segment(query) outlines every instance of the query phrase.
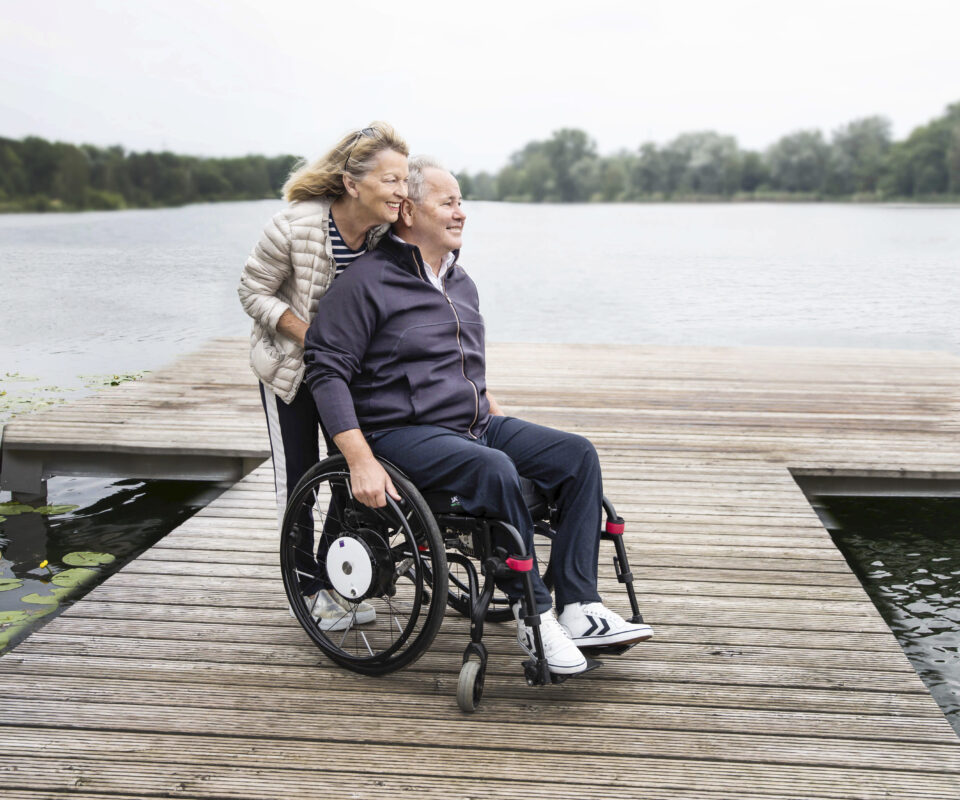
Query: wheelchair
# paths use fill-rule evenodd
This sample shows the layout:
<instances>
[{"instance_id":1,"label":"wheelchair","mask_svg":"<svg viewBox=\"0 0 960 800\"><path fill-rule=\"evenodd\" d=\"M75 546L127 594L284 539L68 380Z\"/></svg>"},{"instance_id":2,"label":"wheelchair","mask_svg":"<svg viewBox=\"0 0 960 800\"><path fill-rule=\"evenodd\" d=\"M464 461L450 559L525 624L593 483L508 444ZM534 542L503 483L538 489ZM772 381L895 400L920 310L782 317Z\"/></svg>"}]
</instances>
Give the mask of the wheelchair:
<instances>
[{"instance_id":1,"label":"wheelchair","mask_svg":"<svg viewBox=\"0 0 960 800\"><path fill-rule=\"evenodd\" d=\"M467 515L452 492L420 492L398 468L379 458L402 499L398 502L387 496L387 506L374 509L362 504L351 495L349 470L345 458L335 454L310 468L290 495L281 530L280 563L285 590L293 614L317 646L336 664L363 675L384 675L411 665L427 651L439 631L447 605L470 620L470 641L465 650L457 688L457 703L464 712L473 712L482 698L488 652L482 640L485 623L514 619L508 599L496 589L496 580L516 571L522 575L525 590L521 605L525 623L532 628L534 649L522 666L528 686L557 683L574 676L551 673L544 655L531 578L534 556L527 553L519 532L506 521ZM525 501L535 522L540 574L552 590L549 548L558 517L555 503L531 482L522 478ZM599 536L614 545L613 562L617 579L625 587L632 612L631 622L643 623L622 538L625 523L605 496L602 500L605 522ZM343 600L343 616L333 624L319 622L311 612L310 599L319 589L334 590ZM588 660L587 672L601 665L597 655L619 655L633 645L623 645L594 650L581 648ZM376 618L365 623L359 612L372 605Z\"/></svg>"}]
</instances>

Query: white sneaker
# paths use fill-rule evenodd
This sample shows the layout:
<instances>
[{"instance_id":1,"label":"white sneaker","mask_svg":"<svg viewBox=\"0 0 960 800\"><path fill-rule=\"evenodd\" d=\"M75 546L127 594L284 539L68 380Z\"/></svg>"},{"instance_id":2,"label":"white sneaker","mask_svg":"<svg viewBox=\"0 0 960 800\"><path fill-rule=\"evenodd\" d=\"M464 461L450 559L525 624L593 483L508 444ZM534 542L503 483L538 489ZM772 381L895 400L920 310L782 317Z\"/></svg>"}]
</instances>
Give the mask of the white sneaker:
<instances>
[{"instance_id":1,"label":"white sneaker","mask_svg":"<svg viewBox=\"0 0 960 800\"><path fill-rule=\"evenodd\" d=\"M611 645L631 644L649 639L653 636L653 628L643 623L629 623L615 612L607 608L601 602L581 603L566 604L559 618L559 623L578 647L601 647Z\"/></svg>"},{"instance_id":2,"label":"white sneaker","mask_svg":"<svg viewBox=\"0 0 960 800\"><path fill-rule=\"evenodd\" d=\"M551 609L540 613L540 623L539 627L544 654L550 671L559 674L575 674L586 669L587 661L566 632L557 621ZM517 603L512 606L518 629L518 641L523 649L532 657L536 657L532 630L521 619L521 604Z\"/></svg>"},{"instance_id":3,"label":"white sneaker","mask_svg":"<svg viewBox=\"0 0 960 800\"><path fill-rule=\"evenodd\" d=\"M358 604L351 604L335 592L320 590L315 596L303 598L308 609L321 630L328 631L335 631L346 630L354 624L365 624L374 621L376 616L375 609L368 603L362 601ZM292 607L290 612L293 617Z\"/></svg>"},{"instance_id":4,"label":"white sneaker","mask_svg":"<svg viewBox=\"0 0 960 800\"><path fill-rule=\"evenodd\" d=\"M358 624L367 624L375 621L376 617L376 612L373 606L369 603L361 600L358 604L351 602L335 591L331 591L329 594L337 604L350 613L353 618L355 611L355 622Z\"/></svg>"}]
</instances>

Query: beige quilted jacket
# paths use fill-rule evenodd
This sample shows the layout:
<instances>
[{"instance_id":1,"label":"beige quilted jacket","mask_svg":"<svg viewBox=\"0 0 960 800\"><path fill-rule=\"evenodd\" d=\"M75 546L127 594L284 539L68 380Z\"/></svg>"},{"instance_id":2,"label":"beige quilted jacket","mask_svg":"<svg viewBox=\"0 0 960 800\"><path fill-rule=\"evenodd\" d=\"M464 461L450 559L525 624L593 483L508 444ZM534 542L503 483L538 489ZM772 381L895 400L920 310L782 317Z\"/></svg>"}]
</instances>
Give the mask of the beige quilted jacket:
<instances>
[{"instance_id":1,"label":"beige quilted jacket","mask_svg":"<svg viewBox=\"0 0 960 800\"><path fill-rule=\"evenodd\" d=\"M254 319L251 337L250 365L257 377L286 403L291 403L298 390L304 376L303 351L300 345L277 332L277 322L287 309L306 323L312 322L320 299L330 286L335 275L335 265L328 233L329 198L317 198L293 203L273 217L245 263L238 291L244 310ZM385 225L373 229L367 236L367 246L371 248L389 227Z\"/></svg>"}]
</instances>

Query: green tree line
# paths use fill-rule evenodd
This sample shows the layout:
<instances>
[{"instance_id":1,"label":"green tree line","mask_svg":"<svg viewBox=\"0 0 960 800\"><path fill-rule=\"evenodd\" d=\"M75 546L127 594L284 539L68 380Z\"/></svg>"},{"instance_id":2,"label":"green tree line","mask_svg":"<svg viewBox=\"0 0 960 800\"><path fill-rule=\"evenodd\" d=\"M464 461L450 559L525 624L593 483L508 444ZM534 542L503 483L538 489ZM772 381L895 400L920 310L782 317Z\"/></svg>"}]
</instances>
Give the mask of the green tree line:
<instances>
[{"instance_id":1,"label":"green tree line","mask_svg":"<svg viewBox=\"0 0 960 800\"><path fill-rule=\"evenodd\" d=\"M764 151L742 150L734 137L711 131L683 133L664 145L649 142L603 157L585 130L559 129L548 140L528 142L499 172L458 173L462 192L469 199L533 202L607 202L700 199L939 199L960 197L960 102L948 107L943 115L914 130L903 141L892 141L890 121L880 115L858 119L836 129L828 139L820 130L802 130L785 135ZM106 148L47 141L36 136L15 140L0 137L0 211L78 210L168 206L199 202L277 197L297 158L291 155L202 158L165 152L127 153L120 145Z\"/></svg>"},{"instance_id":2,"label":"green tree line","mask_svg":"<svg viewBox=\"0 0 960 800\"><path fill-rule=\"evenodd\" d=\"M171 206L199 202L277 197L297 157L289 155L267 157L256 155L233 158L204 158L164 152L129 153L119 146L103 148L48 141L38 137L28 137L21 140L0 138L0 211L28 211L106 209Z\"/></svg>"},{"instance_id":3,"label":"green tree line","mask_svg":"<svg viewBox=\"0 0 960 800\"><path fill-rule=\"evenodd\" d=\"M497 172L461 173L457 176L465 198L530 202L605 202L694 199L851 199L867 200L955 198L960 195L960 103L954 103L940 117L912 131L904 141L892 141L890 121L881 115L858 119L840 127L827 139L820 130L802 130L785 135L764 151L741 150L735 138L712 131L683 133L662 146L649 141L636 148L601 157L595 143L583 129L564 129L554 132L550 139L531 142L511 156L508 164Z\"/></svg>"}]
</instances>

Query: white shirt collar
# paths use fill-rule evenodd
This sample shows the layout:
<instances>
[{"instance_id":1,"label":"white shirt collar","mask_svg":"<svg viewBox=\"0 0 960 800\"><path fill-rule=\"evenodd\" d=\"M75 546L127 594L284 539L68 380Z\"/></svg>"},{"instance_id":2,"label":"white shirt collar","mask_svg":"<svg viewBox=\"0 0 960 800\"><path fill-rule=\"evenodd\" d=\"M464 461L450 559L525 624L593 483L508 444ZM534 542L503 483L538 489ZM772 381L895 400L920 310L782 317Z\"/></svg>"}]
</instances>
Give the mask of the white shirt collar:
<instances>
[{"instance_id":1,"label":"white shirt collar","mask_svg":"<svg viewBox=\"0 0 960 800\"><path fill-rule=\"evenodd\" d=\"M430 281L438 290L443 291L442 281L446 273L456 259L456 254L451 251L442 259L439 274L434 274L433 269L425 262L425 271L427 276ZM401 243L410 245L391 231L390 236L395 240Z\"/></svg>"}]
</instances>

